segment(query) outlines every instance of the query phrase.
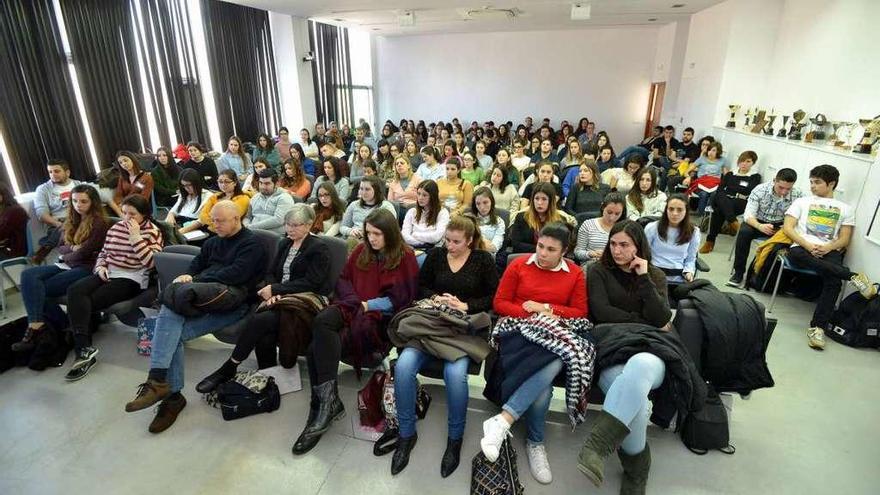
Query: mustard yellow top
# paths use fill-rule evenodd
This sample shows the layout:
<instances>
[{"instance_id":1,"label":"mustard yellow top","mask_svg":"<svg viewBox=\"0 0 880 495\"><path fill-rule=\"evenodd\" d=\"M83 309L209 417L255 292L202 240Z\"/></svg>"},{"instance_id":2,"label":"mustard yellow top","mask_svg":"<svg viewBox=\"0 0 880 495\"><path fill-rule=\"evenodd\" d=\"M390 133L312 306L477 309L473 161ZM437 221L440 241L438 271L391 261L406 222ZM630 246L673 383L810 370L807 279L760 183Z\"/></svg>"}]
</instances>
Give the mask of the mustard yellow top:
<instances>
[{"instance_id":1,"label":"mustard yellow top","mask_svg":"<svg viewBox=\"0 0 880 495\"><path fill-rule=\"evenodd\" d=\"M224 195L223 193L212 194L206 201L205 204L201 210L198 220L202 225L207 227L210 231L214 232L214 227L212 222L211 213L214 206ZM247 193L243 193L232 198L232 200L238 207L241 217L244 217L248 210L251 196Z\"/></svg>"}]
</instances>

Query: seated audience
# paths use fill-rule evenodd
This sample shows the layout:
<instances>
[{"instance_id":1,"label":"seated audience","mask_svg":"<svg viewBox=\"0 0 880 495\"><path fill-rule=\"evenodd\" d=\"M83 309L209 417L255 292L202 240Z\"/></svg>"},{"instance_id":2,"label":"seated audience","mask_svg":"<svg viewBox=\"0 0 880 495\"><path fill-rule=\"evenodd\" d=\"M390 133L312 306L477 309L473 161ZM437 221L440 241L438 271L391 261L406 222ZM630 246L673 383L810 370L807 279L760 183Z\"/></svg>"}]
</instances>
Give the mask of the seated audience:
<instances>
[{"instance_id":1,"label":"seated audience","mask_svg":"<svg viewBox=\"0 0 880 495\"><path fill-rule=\"evenodd\" d=\"M349 160L350 168L350 179L357 179L363 177L364 173L363 169L364 163L368 160L372 161L373 152L371 147L366 144L362 144L357 148L357 152L352 154L352 156Z\"/></svg>"},{"instance_id":2,"label":"seated audience","mask_svg":"<svg viewBox=\"0 0 880 495\"><path fill-rule=\"evenodd\" d=\"M310 231L315 234L321 234L332 237L338 236L340 228L346 207L337 195L336 190L329 182L323 182L317 189L317 202L313 203L313 208L316 214L316 218Z\"/></svg>"},{"instance_id":3,"label":"seated audience","mask_svg":"<svg viewBox=\"0 0 880 495\"><path fill-rule=\"evenodd\" d=\"M488 170L492 165L494 161L492 157L487 152L487 146L486 142L482 140L479 140L474 143L473 149L471 151L475 159L475 165L483 171Z\"/></svg>"},{"instance_id":4,"label":"seated audience","mask_svg":"<svg viewBox=\"0 0 880 495\"><path fill-rule=\"evenodd\" d=\"M763 181L760 173L751 173L751 169L757 160L757 154L752 151L744 151L738 158L736 172L730 171L722 176L720 185L711 198L711 204L713 208L708 235L703 245L700 249L700 253L708 253L713 251L716 238L722 230L722 225L727 222L729 233L735 236L739 228L737 216L745 211L747 200L752 191Z\"/></svg>"},{"instance_id":5,"label":"seated audience","mask_svg":"<svg viewBox=\"0 0 880 495\"><path fill-rule=\"evenodd\" d=\"M607 245L610 231L621 218L625 218L625 199L620 193L609 193L604 199L600 206L600 217L585 220L580 226L578 230L576 246L574 250L574 259L581 263L591 263L597 261L602 255Z\"/></svg>"},{"instance_id":6,"label":"seated audience","mask_svg":"<svg viewBox=\"0 0 880 495\"><path fill-rule=\"evenodd\" d=\"M696 271L696 263L697 251L700 241L700 230L691 222L686 195L675 193L668 197L665 210L659 220L648 224L644 229L654 261L654 265L666 273L667 281L674 284L693 281Z\"/></svg>"},{"instance_id":7,"label":"seated audience","mask_svg":"<svg viewBox=\"0 0 880 495\"><path fill-rule=\"evenodd\" d=\"M181 169L191 168L197 171L203 179L203 183L206 188L213 190L219 190L217 182L218 178L218 170L213 160L207 156L207 148L202 144L191 140L187 145L187 152L190 158L183 162Z\"/></svg>"},{"instance_id":8,"label":"seated audience","mask_svg":"<svg viewBox=\"0 0 880 495\"><path fill-rule=\"evenodd\" d=\"M531 166L531 157L525 154L525 150L527 146L527 142L523 140L516 140L513 144L514 156L509 159L514 168L521 174L528 168Z\"/></svg>"},{"instance_id":9,"label":"seated audience","mask_svg":"<svg viewBox=\"0 0 880 495\"><path fill-rule=\"evenodd\" d=\"M579 167L583 160L583 154L580 145L577 141L577 137L571 136L568 140L567 146L565 148L565 152L561 159L559 166L560 168L560 174L563 178L565 175L565 169L569 167Z\"/></svg>"},{"instance_id":10,"label":"seated audience","mask_svg":"<svg viewBox=\"0 0 880 495\"><path fill-rule=\"evenodd\" d=\"M520 197L515 186L508 182L509 176L503 167L496 164L486 175L486 180L481 183L481 187L488 187L492 193L497 208L509 211L509 218L514 218L519 209L520 203ZM503 151L501 149L499 156Z\"/></svg>"},{"instance_id":11,"label":"seated audience","mask_svg":"<svg viewBox=\"0 0 880 495\"><path fill-rule=\"evenodd\" d=\"M421 150L422 163L416 171L416 175L423 180L431 180L438 181L446 176L446 168L440 164L440 152L433 146L424 146Z\"/></svg>"},{"instance_id":12,"label":"seated audience","mask_svg":"<svg viewBox=\"0 0 880 495\"><path fill-rule=\"evenodd\" d=\"M136 194L141 196L149 202L152 202L153 181L151 174L140 169L138 158L133 153L126 151L119 151L115 157L120 169L120 174L113 198L108 204L111 209L118 217L122 217L120 204L122 199L132 194Z\"/></svg>"},{"instance_id":13,"label":"seated audience","mask_svg":"<svg viewBox=\"0 0 880 495\"><path fill-rule=\"evenodd\" d=\"M389 201L397 202L404 207L409 208L415 204L416 200L416 190L421 180L421 178L414 174L412 170L411 162L402 156L394 159L394 177L388 185L388 197Z\"/></svg>"},{"instance_id":14,"label":"seated audience","mask_svg":"<svg viewBox=\"0 0 880 495\"><path fill-rule=\"evenodd\" d=\"M591 159L585 159L576 177L576 182L572 185L571 189L566 198L566 203L565 210L572 215L585 214L593 214L598 216L601 210L600 206L604 200L605 196L610 192L610 187L602 182L595 160Z\"/></svg>"},{"instance_id":15,"label":"seated audience","mask_svg":"<svg viewBox=\"0 0 880 495\"><path fill-rule=\"evenodd\" d=\"M679 148L682 144L674 137L675 129L671 124L664 127L662 135L651 142L651 159L654 166L661 169L661 173L666 174L673 164L672 157L675 157L675 150Z\"/></svg>"},{"instance_id":16,"label":"seated audience","mask_svg":"<svg viewBox=\"0 0 880 495\"><path fill-rule=\"evenodd\" d=\"M396 362L394 384L399 431L399 438L391 466L391 475L396 475L406 467L417 440L415 407L418 383L417 375L425 363L432 359L444 361L444 379L448 411L447 443L441 464L441 477L446 478L458 468L466 421L468 398L468 366L470 362L481 363L491 351L484 337L458 333L443 336L443 348L423 345L422 339L415 336L416 328L435 326L448 329L446 315L433 316L419 314L399 319L396 326L407 331L391 332L392 343L404 346ZM470 315L491 312L493 299L499 280L493 256L480 248L480 232L471 217L455 216L445 230L445 246L430 251L419 273L419 298L431 298L433 303L446 306Z\"/></svg>"},{"instance_id":17,"label":"seated audience","mask_svg":"<svg viewBox=\"0 0 880 495\"><path fill-rule=\"evenodd\" d=\"M714 141L709 145L706 155L699 158L689 167L688 176L683 179L682 185L686 187L688 195L696 193L699 198L697 213L702 216L709 201L709 196L720 184L721 176L727 172L729 168L726 157L722 156L723 148L720 142Z\"/></svg>"},{"instance_id":18,"label":"seated audience","mask_svg":"<svg viewBox=\"0 0 880 495\"><path fill-rule=\"evenodd\" d=\"M784 223L785 213L795 200L802 196L801 191L794 186L797 179L797 174L793 169L783 168L778 171L772 182L763 183L755 187L749 195L743 215L743 221L737 233L734 260L731 277L726 285L736 287L742 286L747 261L753 239L760 237L771 237L777 233Z\"/></svg>"},{"instance_id":19,"label":"seated audience","mask_svg":"<svg viewBox=\"0 0 880 495\"><path fill-rule=\"evenodd\" d=\"M639 144L628 147L621 152L618 159L625 160L632 154L639 154L647 161L651 154L651 145L654 140L661 137L664 130L663 126L655 126L652 130L651 134L643 139Z\"/></svg>"},{"instance_id":20,"label":"seated audience","mask_svg":"<svg viewBox=\"0 0 880 495\"><path fill-rule=\"evenodd\" d=\"M47 162L47 168L49 180L36 188L33 205L37 219L48 227L46 235L38 240L39 247L31 260L34 265L41 264L46 256L59 244L64 221L69 211L68 207L72 189L81 182L70 178L70 166L65 160L51 159Z\"/></svg>"},{"instance_id":21,"label":"seated audience","mask_svg":"<svg viewBox=\"0 0 880 495\"><path fill-rule=\"evenodd\" d=\"M244 181L253 167L251 158L243 149L241 140L236 136L231 136L228 140L227 145L227 149L218 160L217 165L218 173L223 170L230 169L234 171L238 176L240 181Z\"/></svg>"},{"instance_id":22,"label":"seated audience","mask_svg":"<svg viewBox=\"0 0 880 495\"><path fill-rule=\"evenodd\" d=\"M18 204L10 187L4 182L0 182L0 261L12 258L25 256L28 250L26 229L29 218L24 208Z\"/></svg>"},{"instance_id":23,"label":"seated audience","mask_svg":"<svg viewBox=\"0 0 880 495\"><path fill-rule=\"evenodd\" d=\"M552 139L548 137L541 140L539 150L531 156L530 163L536 165L542 161L547 161L555 163L560 162L554 150Z\"/></svg>"},{"instance_id":24,"label":"seated audience","mask_svg":"<svg viewBox=\"0 0 880 495\"><path fill-rule=\"evenodd\" d=\"M267 169L259 173L259 193L254 195L250 200L250 206L243 219L244 225L249 228L267 230L282 235L285 231L285 224L284 220L294 204L294 200L286 190L278 186L278 177L273 169Z\"/></svg>"},{"instance_id":25,"label":"seated audience","mask_svg":"<svg viewBox=\"0 0 880 495\"><path fill-rule=\"evenodd\" d=\"M476 218L481 234L484 249L494 255L503 247L505 238L506 228L506 224L503 218L497 213L494 196L492 192L488 187L482 186L477 189L474 194L471 206L471 212Z\"/></svg>"},{"instance_id":26,"label":"seated audience","mask_svg":"<svg viewBox=\"0 0 880 495\"><path fill-rule=\"evenodd\" d=\"M384 198L384 189L380 180L374 176L364 176L360 182L358 199L350 203L345 211L340 228L340 233L343 238L350 240L351 247L364 239L363 222L372 210L379 208L385 209L396 216L397 212L393 204Z\"/></svg>"},{"instance_id":27,"label":"seated audience","mask_svg":"<svg viewBox=\"0 0 880 495\"><path fill-rule=\"evenodd\" d=\"M261 133L258 137L254 146L251 157L254 161L260 158L264 159L268 163L269 167L275 170L280 175L281 171L281 159L279 151L275 147L274 143L271 137L265 133Z\"/></svg>"},{"instance_id":28,"label":"seated audience","mask_svg":"<svg viewBox=\"0 0 880 495\"><path fill-rule=\"evenodd\" d=\"M103 247L96 259L94 273L78 280L67 288L67 309L74 341L75 359L64 379L73 382L84 377L96 363L98 349L92 344L90 323L93 315L117 303L133 298L148 287L154 267L154 254L162 250L163 242L161 231L151 220L151 204L141 196L133 194L122 200L122 219L107 230Z\"/></svg>"},{"instance_id":29,"label":"seated audience","mask_svg":"<svg viewBox=\"0 0 880 495\"><path fill-rule=\"evenodd\" d=\"M30 267L24 270L21 275L21 294L28 321L28 326L23 337L19 342L12 344L12 350L17 352L30 350L35 347L38 336L47 323L60 329L67 327L67 318L58 304L48 300L63 296L74 282L90 275L104 242L109 222L102 206L96 189L86 184L79 184L72 188L68 214L63 224L59 258L57 263ZM23 217L26 223L27 217L26 212ZM4 214L10 207L4 207ZM0 228L5 228L5 224L0 224ZM22 237L24 225L22 222Z\"/></svg>"},{"instance_id":30,"label":"seated audience","mask_svg":"<svg viewBox=\"0 0 880 495\"><path fill-rule=\"evenodd\" d=\"M159 403L156 414L148 429L152 433L161 433L172 425L186 404L186 400L182 394L184 370L184 342L220 329L241 319L250 308L246 303L235 309L220 313L207 313L193 317L184 317L163 304L155 324L148 376L146 381L139 386L137 396L125 406L126 412L138 411ZM256 234L242 226L239 206L228 200L222 200L211 210L212 224L216 226L217 235L208 239L191 262L187 272L174 279L174 283L217 283L249 293L253 292L257 283L263 275L266 253Z\"/></svg>"},{"instance_id":31,"label":"seated audience","mask_svg":"<svg viewBox=\"0 0 880 495\"><path fill-rule=\"evenodd\" d=\"M603 174L610 169L620 167L620 164L614 155L613 148L609 145L605 145L598 149L597 167L600 173ZM606 139L604 135L600 136L600 141Z\"/></svg>"},{"instance_id":32,"label":"seated audience","mask_svg":"<svg viewBox=\"0 0 880 495\"><path fill-rule=\"evenodd\" d=\"M441 203L452 215L460 214L466 208L470 205L473 193L473 184L461 178L461 159L458 157L449 157L445 163L446 172L445 177L436 181L439 192Z\"/></svg>"},{"instance_id":33,"label":"seated audience","mask_svg":"<svg viewBox=\"0 0 880 495\"><path fill-rule=\"evenodd\" d=\"M281 126L278 131L278 139L274 146L279 153L279 157L282 163L290 158L290 147L293 143L289 140L289 128ZM248 170L249 167L244 169Z\"/></svg>"},{"instance_id":34,"label":"seated audience","mask_svg":"<svg viewBox=\"0 0 880 495\"><path fill-rule=\"evenodd\" d=\"M553 480L544 444L545 419L553 394L553 381L565 367L580 366L593 366L585 333L590 326L587 320L587 291L584 273L576 264L564 258L571 241L571 229L565 224L551 222L541 228L534 251L511 262L504 273L494 299L494 310L508 326L508 332L499 334L500 321L493 330L493 340L498 343L498 365L506 378L498 396L503 405L501 413L483 422L483 436L480 442L482 452L491 463L498 458L500 448L514 422L524 417L526 425L526 451L531 473L538 483L547 484ZM570 380L566 389L567 403L577 405L567 410L573 427L584 420L586 403L577 387L589 388L589 383L582 384L582 380ZM522 335L541 333L540 344ZM533 315L542 315L548 318L536 320ZM486 381L491 383L499 378L492 376ZM550 332L550 325L561 332ZM583 359L576 365L573 361Z\"/></svg>"},{"instance_id":35,"label":"seated audience","mask_svg":"<svg viewBox=\"0 0 880 495\"><path fill-rule=\"evenodd\" d=\"M538 234L544 226L550 223L561 222L571 225L575 223L574 219L558 209L556 191L554 185L550 183L539 183L534 188L530 203L528 208L518 213L512 223L510 234L512 253L533 252L538 238Z\"/></svg>"},{"instance_id":36,"label":"seated audience","mask_svg":"<svg viewBox=\"0 0 880 495\"><path fill-rule=\"evenodd\" d=\"M393 314L408 306L416 296L418 287L418 266L413 252L403 241L396 216L383 208L378 208L370 213L364 221L364 241L352 252L336 286L334 302L316 316L312 325L312 342L307 359L312 398L312 409L305 427L292 448L294 454L301 455L311 450L334 421L344 416L345 410L337 389L337 378L340 361L345 354L358 371L364 363L374 360L388 351L389 346L385 341L385 326Z\"/></svg>"},{"instance_id":37,"label":"seated audience","mask_svg":"<svg viewBox=\"0 0 880 495\"><path fill-rule=\"evenodd\" d=\"M153 180L153 193L155 197L156 204L161 207L168 207L174 204L177 191L181 168L175 163L174 158L169 148L162 146L157 149L156 158L150 171L150 174Z\"/></svg>"},{"instance_id":38,"label":"seated audience","mask_svg":"<svg viewBox=\"0 0 880 495\"><path fill-rule=\"evenodd\" d=\"M306 176L301 164L295 158L288 158L283 165L283 172L278 181L278 186L283 189L291 195L301 200L309 198L311 191L311 183Z\"/></svg>"},{"instance_id":39,"label":"seated audience","mask_svg":"<svg viewBox=\"0 0 880 495\"><path fill-rule=\"evenodd\" d=\"M250 315L245 331L239 336L232 354L219 369L209 375L195 387L198 393L209 393L222 383L233 378L239 365L255 350L260 370L277 364L276 343L281 346L282 364L286 366L295 364L298 354L306 352L306 348L299 348L296 343L307 342L309 338L292 338L280 337L281 331L291 336L311 335L311 328L298 328L305 313L313 318L317 311L326 307L333 289L333 282L327 275L330 269L330 253L326 244L310 232L316 217L314 212L307 204L295 204L286 214L284 221L285 236L280 239L276 255L266 276L265 284L257 293L261 301L260 307ZM281 316L286 312L297 312L297 318L285 319ZM291 295L301 296L312 304L294 304L300 300Z\"/></svg>"},{"instance_id":40,"label":"seated audience","mask_svg":"<svg viewBox=\"0 0 880 495\"><path fill-rule=\"evenodd\" d=\"M198 172L192 169L184 169L179 177L177 200L168 212L165 221L172 226L184 227L187 223L196 221L212 193L212 192L202 187L202 177Z\"/></svg>"},{"instance_id":41,"label":"seated audience","mask_svg":"<svg viewBox=\"0 0 880 495\"><path fill-rule=\"evenodd\" d=\"M855 211L849 204L834 198L834 192L839 182L840 172L832 165L820 165L810 170L810 189L813 196L796 199L785 213L783 232L793 242L788 254L793 265L814 270L821 274L822 290L813 313L807 333L809 346L817 350L823 350L825 345L824 330L828 325L842 286L841 281L849 281L866 300L877 296L877 288L864 273L855 273L843 264L844 252L850 243L855 223Z\"/></svg>"},{"instance_id":42,"label":"seated audience","mask_svg":"<svg viewBox=\"0 0 880 495\"><path fill-rule=\"evenodd\" d=\"M318 145L312 138L308 129L304 128L300 132L300 142L290 146L299 145L302 152L302 157L317 160L319 156L319 150Z\"/></svg>"},{"instance_id":43,"label":"seated audience","mask_svg":"<svg viewBox=\"0 0 880 495\"><path fill-rule=\"evenodd\" d=\"M410 165L412 169L418 169L422 162L423 161L416 142L411 140L406 142L403 154L409 159Z\"/></svg>"},{"instance_id":44,"label":"seated audience","mask_svg":"<svg viewBox=\"0 0 880 495\"><path fill-rule=\"evenodd\" d=\"M666 205L667 195L658 189L656 168L652 167L644 167L636 174L637 180L637 187L633 187L626 196L626 209L628 219L635 221L645 217L657 217L661 216Z\"/></svg>"},{"instance_id":45,"label":"seated audience","mask_svg":"<svg viewBox=\"0 0 880 495\"><path fill-rule=\"evenodd\" d=\"M348 198L351 190L351 186L348 178L342 175L342 162L337 158L332 156L323 160L323 167L324 175L318 176L312 190L311 199L315 198L317 189L320 184L327 182L333 185L337 192L339 198Z\"/></svg>"},{"instance_id":46,"label":"seated audience","mask_svg":"<svg viewBox=\"0 0 880 495\"><path fill-rule=\"evenodd\" d=\"M401 230L404 241L411 247L427 251L440 243L446 230L446 227L450 220L450 212L441 206L439 196L437 184L431 180L426 180L419 184L417 192L417 200L415 206L407 211L403 221L403 225ZM416 258L421 262L424 258L425 254L419 254Z\"/></svg>"},{"instance_id":47,"label":"seated audience","mask_svg":"<svg viewBox=\"0 0 880 495\"><path fill-rule=\"evenodd\" d=\"M623 477L620 493L627 494L645 493L652 458L647 443L647 428L649 420L649 394L660 387L665 379L665 362L649 350L633 354L624 362L599 370L598 384L606 396L603 406L579 455L579 470L597 485L604 481L604 460L616 449L623 468ZM595 323L636 323L649 325L663 331L671 330L671 312L668 305L665 273L651 265L651 253L643 228L633 221L625 221L615 225L600 261L590 266L587 276L590 315Z\"/></svg>"},{"instance_id":48,"label":"seated audience","mask_svg":"<svg viewBox=\"0 0 880 495\"><path fill-rule=\"evenodd\" d=\"M268 164L265 159L259 158L253 163L251 171L242 183L242 191L252 195L258 193L259 179L259 173L263 170L269 168Z\"/></svg>"},{"instance_id":49,"label":"seated audience","mask_svg":"<svg viewBox=\"0 0 880 495\"><path fill-rule=\"evenodd\" d=\"M509 153L507 149L502 148L497 151L495 167L499 167L504 171L509 183L518 188L519 185L523 183L523 175L513 164Z\"/></svg>"}]
</instances>

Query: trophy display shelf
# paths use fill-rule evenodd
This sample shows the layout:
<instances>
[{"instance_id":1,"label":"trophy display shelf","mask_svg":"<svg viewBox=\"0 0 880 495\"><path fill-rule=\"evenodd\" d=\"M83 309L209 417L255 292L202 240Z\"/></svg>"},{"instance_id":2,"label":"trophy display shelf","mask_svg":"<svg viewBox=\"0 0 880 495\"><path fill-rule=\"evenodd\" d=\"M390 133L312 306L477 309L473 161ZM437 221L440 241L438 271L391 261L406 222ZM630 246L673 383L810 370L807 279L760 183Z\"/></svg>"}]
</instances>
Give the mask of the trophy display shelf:
<instances>
[{"instance_id":1,"label":"trophy display shelf","mask_svg":"<svg viewBox=\"0 0 880 495\"><path fill-rule=\"evenodd\" d=\"M755 133L745 130L727 128L721 124L714 127L719 131L718 134L723 134L723 132L729 132L790 146L794 146L822 152L870 163L874 161L874 155L855 152L844 148L829 146L825 142L817 143L807 143L801 140L790 140L785 137L773 136L767 135L763 133Z\"/></svg>"}]
</instances>

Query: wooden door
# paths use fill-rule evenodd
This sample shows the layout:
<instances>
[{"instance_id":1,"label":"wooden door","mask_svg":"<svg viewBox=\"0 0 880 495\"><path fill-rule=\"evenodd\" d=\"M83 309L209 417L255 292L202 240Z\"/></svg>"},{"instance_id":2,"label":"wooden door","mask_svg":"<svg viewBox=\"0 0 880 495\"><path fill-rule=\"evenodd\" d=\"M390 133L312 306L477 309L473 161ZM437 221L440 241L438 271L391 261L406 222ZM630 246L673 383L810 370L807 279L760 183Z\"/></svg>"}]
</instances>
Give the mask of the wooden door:
<instances>
[{"instance_id":1,"label":"wooden door","mask_svg":"<svg viewBox=\"0 0 880 495\"><path fill-rule=\"evenodd\" d=\"M660 125L660 119L661 117L665 91L665 81L651 84L650 94L646 116L646 123L644 131L644 137L651 135L652 130L656 125Z\"/></svg>"}]
</instances>

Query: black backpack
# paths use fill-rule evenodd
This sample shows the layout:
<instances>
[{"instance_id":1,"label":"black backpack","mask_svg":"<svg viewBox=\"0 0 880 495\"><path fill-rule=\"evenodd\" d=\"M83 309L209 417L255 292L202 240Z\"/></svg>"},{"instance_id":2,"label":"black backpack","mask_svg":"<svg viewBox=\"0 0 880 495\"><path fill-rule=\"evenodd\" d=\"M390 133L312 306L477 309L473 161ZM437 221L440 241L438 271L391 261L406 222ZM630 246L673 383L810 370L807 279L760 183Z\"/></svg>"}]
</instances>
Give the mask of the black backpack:
<instances>
[{"instance_id":1,"label":"black backpack","mask_svg":"<svg viewBox=\"0 0 880 495\"><path fill-rule=\"evenodd\" d=\"M702 409L689 413L684 419L681 430L681 438L686 447L692 452L699 455L704 455L710 450L717 450L729 455L734 454L736 449L729 441L729 428L727 411L719 396L711 385L707 384L708 391L706 400Z\"/></svg>"},{"instance_id":2,"label":"black backpack","mask_svg":"<svg viewBox=\"0 0 880 495\"><path fill-rule=\"evenodd\" d=\"M867 301L858 291L844 298L832 315L831 319L826 328L826 335L836 342L853 347L866 347L875 348L880 347L880 302L880 296Z\"/></svg>"},{"instance_id":3,"label":"black backpack","mask_svg":"<svg viewBox=\"0 0 880 495\"><path fill-rule=\"evenodd\" d=\"M257 393L234 380L228 381L219 385L216 391L217 400L222 413L223 419L228 421L245 417L256 414L273 412L279 408L281 399L279 389L273 378L269 377L266 385L261 392Z\"/></svg>"}]
</instances>

